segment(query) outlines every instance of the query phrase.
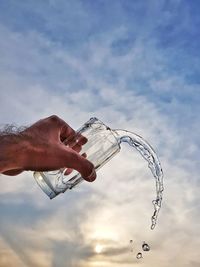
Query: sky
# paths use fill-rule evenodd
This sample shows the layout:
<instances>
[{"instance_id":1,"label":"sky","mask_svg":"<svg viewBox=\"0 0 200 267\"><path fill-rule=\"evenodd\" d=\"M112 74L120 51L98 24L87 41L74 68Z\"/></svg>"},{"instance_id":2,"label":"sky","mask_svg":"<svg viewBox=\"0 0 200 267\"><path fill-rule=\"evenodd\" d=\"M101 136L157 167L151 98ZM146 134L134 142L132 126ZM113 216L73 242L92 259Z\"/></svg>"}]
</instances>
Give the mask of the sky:
<instances>
[{"instance_id":1,"label":"sky","mask_svg":"<svg viewBox=\"0 0 200 267\"><path fill-rule=\"evenodd\" d=\"M150 231L150 220L153 210L152 201L155 196L155 182L146 163L139 153L124 145L119 154L100 170L94 183L85 182L72 191L68 191L51 200L43 193L34 180L32 172L26 172L14 177L0 175L0 267L116 267L120 266L163 267L200 267L199 250L200 221L199 168L200 128L199 123L200 115L200 39L199 35L200 21L199 13L200 5L199 1L173 0L151 0L147 1L135 0L96 1L88 0L30 0L24 1L0 0L0 124L15 124L19 126L27 126L42 118L55 114L65 120L72 128L77 129L91 117L96 117L113 129L120 128L132 131L144 137L155 149L160 159L164 174L164 189L163 202L156 228ZM143 258L137 261L136 256L145 240L151 247L150 252L143 252ZM129 240L133 240L133 247L131 252ZM101 253L95 251L100 247Z\"/></svg>"}]
</instances>

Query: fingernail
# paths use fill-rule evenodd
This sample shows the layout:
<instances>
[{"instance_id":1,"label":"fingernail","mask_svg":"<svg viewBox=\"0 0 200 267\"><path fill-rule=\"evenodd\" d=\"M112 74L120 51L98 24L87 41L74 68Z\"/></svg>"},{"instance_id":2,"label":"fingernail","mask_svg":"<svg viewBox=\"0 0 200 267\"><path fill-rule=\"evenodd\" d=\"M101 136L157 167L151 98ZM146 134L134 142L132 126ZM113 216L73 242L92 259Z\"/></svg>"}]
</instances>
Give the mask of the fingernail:
<instances>
[{"instance_id":1,"label":"fingernail","mask_svg":"<svg viewBox=\"0 0 200 267\"><path fill-rule=\"evenodd\" d=\"M96 172L94 168L91 173L86 179L87 181L92 182L96 179Z\"/></svg>"}]
</instances>

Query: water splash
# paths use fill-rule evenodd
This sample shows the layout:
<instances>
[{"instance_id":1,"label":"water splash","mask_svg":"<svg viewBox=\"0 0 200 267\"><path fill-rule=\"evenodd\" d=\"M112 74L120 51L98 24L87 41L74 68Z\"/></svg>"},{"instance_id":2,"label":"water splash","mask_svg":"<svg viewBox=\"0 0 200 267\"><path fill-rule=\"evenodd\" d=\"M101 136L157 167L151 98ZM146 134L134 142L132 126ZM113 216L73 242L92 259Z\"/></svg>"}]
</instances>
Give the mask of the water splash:
<instances>
[{"instance_id":1,"label":"water splash","mask_svg":"<svg viewBox=\"0 0 200 267\"><path fill-rule=\"evenodd\" d=\"M141 252L138 252L136 256L137 259L139 259L143 258L143 256Z\"/></svg>"},{"instance_id":2,"label":"water splash","mask_svg":"<svg viewBox=\"0 0 200 267\"><path fill-rule=\"evenodd\" d=\"M163 173L161 165L157 155L152 147L140 136L134 133L124 130L123 130L118 129L113 131L119 141L119 145L121 142L125 142L136 149L148 163L148 167L149 167L155 179L156 183L156 199L152 201L154 207L154 211L152 216L151 219L151 229L153 230L155 227L157 222L158 214L160 210L162 201L163 189L164 191L163 184Z\"/></svg>"},{"instance_id":3,"label":"water splash","mask_svg":"<svg viewBox=\"0 0 200 267\"><path fill-rule=\"evenodd\" d=\"M144 241L142 245L143 252L144 250L145 252L150 251L150 246Z\"/></svg>"},{"instance_id":4,"label":"water splash","mask_svg":"<svg viewBox=\"0 0 200 267\"><path fill-rule=\"evenodd\" d=\"M154 212L151 219L151 229L154 229L156 224L159 211L161 207L163 190L163 174L161 166L158 157L153 149L143 138L136 134L125 130L113 130L108 127L96 118L92 118L87 122L77 131L77 135L82 135L86 137L88 141L82 151L87 154L87 159L91 161L94 165L96 170L100 168L114 156L120 151L121 146L120 146L122 142L125 142L136 149L148 163L148 167L149 167L155 179L156 183L156 199L152 201L154 206ZM66 168L50 172L35 172L34 176L37 182L45 193L52 199L57 195L75 187L84 180L78 172L74 170L70 175L65 176L65 169Z\"/></svg>"},{"instance_id":5,"label":"water splash","mask_svg":"<svg viewBox=\"0 0 200 267\"><path fill-rule=\"evenodd\" d=\"M131 240L129 241L130 245L130 251L133 252L133 240Z\"/></svg>"}]
</instances>

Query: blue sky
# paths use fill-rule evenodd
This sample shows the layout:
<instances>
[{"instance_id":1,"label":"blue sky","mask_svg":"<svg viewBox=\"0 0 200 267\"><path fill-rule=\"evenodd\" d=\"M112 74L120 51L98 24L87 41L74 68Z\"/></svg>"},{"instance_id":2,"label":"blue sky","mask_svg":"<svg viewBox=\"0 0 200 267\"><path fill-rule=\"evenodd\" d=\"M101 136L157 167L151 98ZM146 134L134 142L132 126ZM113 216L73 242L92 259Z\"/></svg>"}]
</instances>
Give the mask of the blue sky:
<instances>
[{"instance_id":1,"label":"blue sky","mask_svg":"<svg viewBox=\"0 0 200 267\"><path fill-rule=\"evenodd\" d=\"M165 190L164 201L157 229L151 232L148 225L152 211L151 202L154 196L154 184L146 165L137 153L132 153L125 147L118 157L101 171L99 171L97 181L92 185L83 184L77 191L67 193L50 202L37 186L29 172L11 178L1 175L0 180L0 210L1 214L0 231L0 267L8 266L58 266L93 267L97 266L114 267L139 265L134 256L127 249L129 239L134 239L137 248L139 242L148 239L153 250L139 263L143 266L181 267L200 266L198 248L200 244L198 239L199 231L199 160L200 68L199 54L200 40L199 34L200 22L199 12L200 6L199 1L184 1L180 0L166 1L132 1L128 0L104 1L69 1L56 0L32 1L18 1L0 0L0 124L15 123L19 125L28 125L43 117L56 114L66 120L75 130L92 116L96 116L112 128L123 128L140 134L152 144L161 159L165 176ZM94 251L94 247L99 243L105 248L99 256ZM125 182L121 179L127 169ZM184 244L188 244L187 251Z\"/></svg>"}]
</instances>

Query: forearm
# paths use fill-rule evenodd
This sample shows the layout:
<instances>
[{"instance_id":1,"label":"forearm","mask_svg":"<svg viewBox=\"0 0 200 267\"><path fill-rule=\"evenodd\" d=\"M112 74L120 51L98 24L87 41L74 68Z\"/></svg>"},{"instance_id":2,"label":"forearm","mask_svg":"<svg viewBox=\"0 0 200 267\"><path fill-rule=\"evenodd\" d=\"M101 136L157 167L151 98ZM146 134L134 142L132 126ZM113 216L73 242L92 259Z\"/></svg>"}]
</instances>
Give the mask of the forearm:
<instances>
[{"instance_id":1,"label":"forearm","mask_svg":"<svg viewBox=\"0 0 200 267\"><path fill-rule=\"evenodd\" d=\"M0 136L0 173L4 173L4 172L17 169L22 169L23 167L24 157L24 153L26 149L26 147L25 143L23 139L20 135L14 134L10 134L6 135Z\"/></svg>"}]
</instances>

